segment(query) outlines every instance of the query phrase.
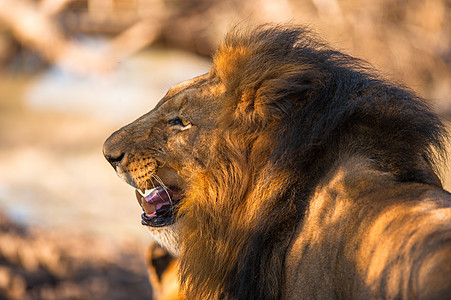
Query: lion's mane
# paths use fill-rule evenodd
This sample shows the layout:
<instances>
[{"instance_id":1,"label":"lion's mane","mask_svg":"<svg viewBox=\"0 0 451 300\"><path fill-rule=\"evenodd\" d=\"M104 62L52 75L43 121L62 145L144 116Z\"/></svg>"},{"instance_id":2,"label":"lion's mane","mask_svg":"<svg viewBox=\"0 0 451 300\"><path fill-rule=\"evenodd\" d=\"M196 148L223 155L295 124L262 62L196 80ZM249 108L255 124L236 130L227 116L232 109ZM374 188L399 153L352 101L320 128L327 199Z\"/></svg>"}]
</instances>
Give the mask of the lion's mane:
<instances>
[{"instance_id":1,"label":"lion's mane","mask_svg":"<svg viewBox=\"0 0 451 300\"><path fill-rule=\"evenodd\" d=\"M275 299L281 297L285 253L295 228L302 221L309 198L318 182L343 155L359 155L371 159L379 169L393 173L399 182L416 182L439 185L434 173L434 153L440 153L443 143L444 130L441 122L428 108L423 100L407 89L382 79L364 62L332 49L303 27L281 26L264 26L252 31L232 30L214 57L214 63L210 75L224 84L226 91L220 129L214 145L215 152L209 159L204 170L194 172L189 189L180 209L184 225L181 232L183 247L180 263L182 284L188 296L203 299L209 297L240 299ZM427 166L418 165L420 156Z\"/></svg>"}]
</instances>

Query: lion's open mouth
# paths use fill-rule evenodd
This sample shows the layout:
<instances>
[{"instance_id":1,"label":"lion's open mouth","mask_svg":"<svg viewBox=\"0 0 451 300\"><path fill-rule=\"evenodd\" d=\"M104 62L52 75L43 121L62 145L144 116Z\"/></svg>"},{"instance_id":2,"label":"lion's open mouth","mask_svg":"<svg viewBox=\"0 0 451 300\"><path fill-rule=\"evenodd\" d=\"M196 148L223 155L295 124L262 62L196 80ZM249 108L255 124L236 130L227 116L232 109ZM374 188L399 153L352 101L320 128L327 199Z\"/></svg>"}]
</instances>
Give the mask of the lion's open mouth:
<instances>
[{"instance_id":1,"label":"lion's open mouth","mask_svg":"<svg viewBox=\"0 0 451 300\"><path fill-rule=\"evenodd\" d=\"M141 216L143 225L154 227L160 227L172 224L175 222L177 210L177 205L182 197L182 192L175 188L166 188L159 186L149 191L143 192L137 188L135 191L136 197L144 212Z\"/></svg>"}]
</instances>

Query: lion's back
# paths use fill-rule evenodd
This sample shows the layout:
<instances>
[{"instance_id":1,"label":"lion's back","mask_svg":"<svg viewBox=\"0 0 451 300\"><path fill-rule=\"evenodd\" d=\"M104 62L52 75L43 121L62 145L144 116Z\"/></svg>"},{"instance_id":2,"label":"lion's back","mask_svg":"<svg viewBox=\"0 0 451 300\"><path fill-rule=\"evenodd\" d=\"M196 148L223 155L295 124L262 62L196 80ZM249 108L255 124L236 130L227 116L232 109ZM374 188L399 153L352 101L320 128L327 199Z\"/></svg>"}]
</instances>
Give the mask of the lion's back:
<instances>
[{"instance_id":1,"label":"lion's back","mask_svg":"<svg viewBox=\"0 0 451 300\"><path fill-rule=\"evenodd\" d=\"M286 262L286 299L330 299L334 298L353 299L387 298L445 299L451 295L451 227L451 194L439 188L417 183L400 183L390 180L391 175L354 169L358 166L354 165L344 172L354 173L348 176L338 171L330 182L316 192L309 207L305 222L298 229L288 251ZM350 178L360 177L357 185L351 182ZM356 191L356 187L363 187Z\"/></svg>"}]
</instances>

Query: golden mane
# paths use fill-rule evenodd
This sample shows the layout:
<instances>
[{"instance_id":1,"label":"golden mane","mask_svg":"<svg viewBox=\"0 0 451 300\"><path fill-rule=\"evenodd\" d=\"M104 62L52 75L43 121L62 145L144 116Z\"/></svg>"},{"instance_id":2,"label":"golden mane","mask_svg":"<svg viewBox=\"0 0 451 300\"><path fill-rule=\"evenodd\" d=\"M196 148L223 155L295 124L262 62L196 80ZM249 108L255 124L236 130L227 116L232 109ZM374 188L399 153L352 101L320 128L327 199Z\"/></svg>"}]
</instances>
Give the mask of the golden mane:
<instances>
[{"instance_id":1,"label":"golden mane","mask_svg":"<svg viewBox=\"0 0 451 300\"><path fill-rule=\"evenodd\" d=\"M442 124L421 99L405 89L378 78L373 70L364 62L331 49L303 27L281 26L264 26L252 31L231 31L215 56L210 76L224 85L226 92L221 101L225 108L222 112L221 127L215 142L216 153L209 159L206 169L195 172L180 211L183 216L181 263L182 284L188 296L204 299L210 297L241 299L280 299L286 250L297 225L303 218L308 200L319 180L344 156L358 155L371 159L379 170L392 173L399 182L417 182L440 185L434 173L433 149L442 149L444 132Z\"/></svg>"}]
</instances>

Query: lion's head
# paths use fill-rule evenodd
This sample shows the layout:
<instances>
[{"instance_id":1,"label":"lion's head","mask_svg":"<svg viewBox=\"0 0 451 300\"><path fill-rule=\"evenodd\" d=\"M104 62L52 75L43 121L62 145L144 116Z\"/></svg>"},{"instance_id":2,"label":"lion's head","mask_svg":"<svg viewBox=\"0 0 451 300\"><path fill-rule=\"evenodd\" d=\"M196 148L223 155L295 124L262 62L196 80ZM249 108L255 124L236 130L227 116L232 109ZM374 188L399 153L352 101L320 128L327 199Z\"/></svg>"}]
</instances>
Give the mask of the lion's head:
<instances>
[{"instance_id":1,"label":"lion's head","mask_svg":"<svg viewBox=\"0 0 451 300\"><path fill-rule=\"evenodd\" d=\"M177 238L178 231L175 224L178 213L180 200L186 198L192 183L192 178L205 169L208 159L213 151L213 146L218 135L217 130L218 116L223 106L216 100L222 93L217 82L211 80L210 75L204 75L178 85L172 88L153 110L129 125L124 127L112 134L105 144L104 151L106 157L121 178L136 189L136 198L146 211L142 214L142 223L149 226L156 239L174 255L179 253Z\"/></svg>"},{"instance_id":2,"label":"lion's head","mask_svg":"<svg viewBox=\"0 0 451 300\"><path fill-rule=\"evenodd\" d=\"M207 296L247 299L279 298L286 250L294 231L305 215L309 200L318 182L341 158L356 155L370 159L378 170L391 173L400 182L418 182L438 186L440 182L434 172L432 149L441 147L442 125L421 100L412 93L382 80L371 74L369 66L359 60L333 50L315 38L305 28L286 26L264 26L251 31L232 30L214 56L212 68L209 73L173 87L153 110L116 132L104 144L104 154L121 178L138 190L137 197L144 210L143 222L160 243L180 257L182 280L188 292L198 297Z\"/></svg>"}]
</instances>

